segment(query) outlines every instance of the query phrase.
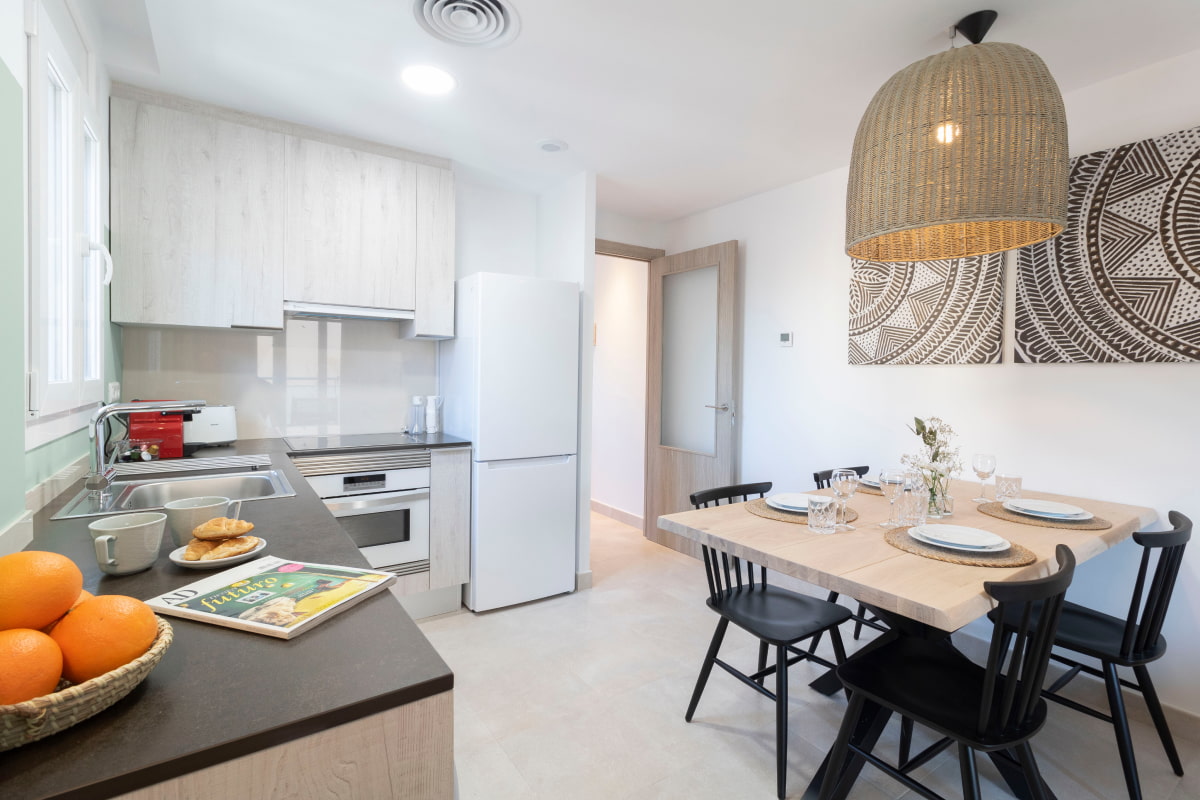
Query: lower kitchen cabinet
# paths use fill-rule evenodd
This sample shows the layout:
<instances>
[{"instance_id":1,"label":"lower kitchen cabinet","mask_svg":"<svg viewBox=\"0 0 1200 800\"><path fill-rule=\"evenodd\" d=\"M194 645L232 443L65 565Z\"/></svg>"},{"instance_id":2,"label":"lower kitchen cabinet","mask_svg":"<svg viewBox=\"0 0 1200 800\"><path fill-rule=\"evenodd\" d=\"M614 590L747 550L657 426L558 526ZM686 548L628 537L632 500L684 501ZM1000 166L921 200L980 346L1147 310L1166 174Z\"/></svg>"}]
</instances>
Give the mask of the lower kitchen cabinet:
<instances>
[{"instance_id":1,"label":"lower kitchen cabinet","mask_svg":"<svg viewBox=\"0 0 1200 800\"><path fill-rule=\"evenodd\" d=\"M471 447L432 449L431 454L430 495L430 555L429 590L467 583L470 577L469 544L470 540Z\"/></svg>"},{"instance_id":2,"label":"lower kitchen cabinet","mask_svg":"<svg viewBox=\"0 0 1200 800\"><path fill-rule=\"evenodd\" d=\"M454 796L453 727L453 697L449 690L393 709L324 729L299 739L239 757L116 797L114 800L178 800L182 798L262 798L286 796L323 797L343 796L349 788L355 797L451 800Z\"/></svg>"}]
</instances>

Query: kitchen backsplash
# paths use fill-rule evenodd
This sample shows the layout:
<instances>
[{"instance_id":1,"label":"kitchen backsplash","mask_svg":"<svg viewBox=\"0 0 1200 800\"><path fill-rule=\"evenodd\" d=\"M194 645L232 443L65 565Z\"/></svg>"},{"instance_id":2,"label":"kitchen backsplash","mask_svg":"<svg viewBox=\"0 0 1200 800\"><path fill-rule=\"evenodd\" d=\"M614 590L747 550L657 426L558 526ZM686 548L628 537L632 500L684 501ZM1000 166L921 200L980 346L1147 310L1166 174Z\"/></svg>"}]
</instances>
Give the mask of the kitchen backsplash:
<instances>
[{"instance_id":1,"label":"kitchen backsplash","mask_svg":"<svg viewBox=\"0 0 1200 800\"><path fill-rule=\"evenodd\" d=\"M245 439L291 435L372 433L399 431L405 424L412 395L437 394L437 351L435 342L402 340L395 323L350 320L287 318L284 332L126 327L123 332L122 399L206 399L209 403L237 405L238 436Z\"/></svg>"}]
</instances>

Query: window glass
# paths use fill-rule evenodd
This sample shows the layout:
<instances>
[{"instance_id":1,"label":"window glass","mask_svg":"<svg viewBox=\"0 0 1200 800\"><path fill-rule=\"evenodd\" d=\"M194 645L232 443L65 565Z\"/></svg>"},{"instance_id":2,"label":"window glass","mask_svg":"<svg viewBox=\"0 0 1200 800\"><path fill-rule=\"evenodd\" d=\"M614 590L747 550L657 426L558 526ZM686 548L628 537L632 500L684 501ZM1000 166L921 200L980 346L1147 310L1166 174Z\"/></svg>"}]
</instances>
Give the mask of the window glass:
<instances>
[{"instance_id":1,"label":"window glass","mask_svg":"<svg viewBox=\"0 0 1200 800\"><path fill-rule=\"evenodd\" d=\"M47 72L45 138L47 188L46 193L45 228L47 260L45 265L46 313L44 324L47 341L47 379L51 382L71 381L71 296L69 231L70 227L70 145L69 140L70 92L51 61Z\"/></svg>"}]
</instances>

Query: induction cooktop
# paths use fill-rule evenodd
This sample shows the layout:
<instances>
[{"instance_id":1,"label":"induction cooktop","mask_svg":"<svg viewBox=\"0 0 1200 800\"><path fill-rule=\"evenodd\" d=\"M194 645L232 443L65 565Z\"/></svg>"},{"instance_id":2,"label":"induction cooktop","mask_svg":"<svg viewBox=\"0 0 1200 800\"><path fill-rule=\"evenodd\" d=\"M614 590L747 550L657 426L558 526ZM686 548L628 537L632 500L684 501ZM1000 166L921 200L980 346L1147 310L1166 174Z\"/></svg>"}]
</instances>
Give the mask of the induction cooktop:
<instances>
[{"instance_id":1,"label":"induction cooktop","mask_svg":"<svg viewBox=\"0 0 1200 800\"><path fill-rule=\"evenodd\" d=\"M288 437L284 440L291 452L300 452L364 448L376 448L392 446L407 446L426 442L425 437L396 432L394 433L333 435Z\"/></svg>"}]
</instances>

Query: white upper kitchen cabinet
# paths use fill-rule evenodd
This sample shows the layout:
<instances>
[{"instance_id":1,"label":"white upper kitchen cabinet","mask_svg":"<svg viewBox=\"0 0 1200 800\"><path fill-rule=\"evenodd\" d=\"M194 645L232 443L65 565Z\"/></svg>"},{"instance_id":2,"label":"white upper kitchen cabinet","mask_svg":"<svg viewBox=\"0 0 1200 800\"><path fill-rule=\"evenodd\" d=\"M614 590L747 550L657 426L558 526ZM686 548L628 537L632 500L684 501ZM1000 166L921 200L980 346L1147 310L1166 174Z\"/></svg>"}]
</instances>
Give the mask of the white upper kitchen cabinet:
<instances>
[{"instance_id":1,"label":"white upper kitchen cabinet","mask_svg":"<svg viewBox=\"0 0 1200 800\"><path fill-rule=\"evenodd\" d=\"M455 215L453 173L444 159L115 83L111 103L111 208L114 267L111 320L123 324L282 329L285 302L341 307L349 317L361 309L382 309L396 314L367 314L401 319L402 336L443 340L454 335Z\"/></svg>"},{"instance_id":2,"label":"white upper kitchen cabinet","mask_svg":"<svg viewBox=\"0 0 1200 800\"><path fill-rule=\"evenodd\" d=\"M112 319L116 323L212 327L282 327L283 215L276 199L285 187L284 137L280 134L122 96L113 96L110 108L110 134L112 249L115 266L112 289Z\"/></svg>"},{"instance_id":3,"label":"white upper kitchen cabinet","mask_svg":"<svg viewBox=\"0 0 1200 800\"><path fill-rule=\"evenodd\" d=\"M404 310L414 310L417 236L417 164L334 144L289 135L287 150L288 168L286 266L284 299L291 301Z\"/></svg>"},{"instance_id":4,"label":"white upper kitchen cabinet","mask_svg":"<svg viewBox=\"0 0 1200 800\"><path fill-rule=\"evenodd\" d=\"M415 320L405 324L406 335L411 338L443 339L454 337L455 269L455 206L453 174L451 170L422 164L417 166L417 194L415 304Z\"/></svg>"}]
</instances>

